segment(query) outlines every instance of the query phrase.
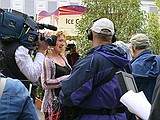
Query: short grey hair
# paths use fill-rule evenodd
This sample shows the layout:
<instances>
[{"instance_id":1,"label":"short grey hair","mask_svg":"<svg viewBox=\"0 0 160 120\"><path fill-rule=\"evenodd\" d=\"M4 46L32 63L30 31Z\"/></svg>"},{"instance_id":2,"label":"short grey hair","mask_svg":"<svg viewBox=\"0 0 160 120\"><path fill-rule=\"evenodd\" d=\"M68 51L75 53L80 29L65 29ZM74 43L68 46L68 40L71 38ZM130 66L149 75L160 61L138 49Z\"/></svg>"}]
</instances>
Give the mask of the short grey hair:
<instances>
[{"instance_id":1,"label":"short grey hair","mask_svg":"<svg viewBox=\"0 0 160 120\"><path fill-rule=\"evenodd\" d=\"M140 33L136 33L138 34L133 35L130 40L131 45L135 47L135 49L140 49L138 50L149 48L150 46L150 44L148 36L145 36L147 35Z\"/></svg>"}]
</instances>

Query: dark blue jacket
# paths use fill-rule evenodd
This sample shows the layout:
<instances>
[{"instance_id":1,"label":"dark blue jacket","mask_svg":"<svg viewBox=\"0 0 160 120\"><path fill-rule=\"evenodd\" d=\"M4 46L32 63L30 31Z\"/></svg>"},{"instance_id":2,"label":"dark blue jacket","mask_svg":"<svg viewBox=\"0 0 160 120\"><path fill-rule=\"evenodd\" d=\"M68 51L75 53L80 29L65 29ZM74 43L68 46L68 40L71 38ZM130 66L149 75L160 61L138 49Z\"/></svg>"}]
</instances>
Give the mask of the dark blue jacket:
<instances>
[{"instance_id":1,"label":"dark blue jacket","mask_svg":"<svg viewBox=\"0 0 160 120\"><path fill-rule=\"evenodd\" d=\"M160 74L160 56L152 54L150 50L146 50L142 52L134 58L131 62L132 70L132 74L133 74L136 81L137 86L139 91L143 91L150 103L151 103L152 96L156 81L157 76Z\"/></svg>"},{"instance_id":2,"label":"dark blue jacket","mask_svg":"<svg viewBox=\"0 0 160 120\"><path fill-rule=\"evenodd\" d=\"M128 64L129 60L127 60L127 57L125 52L121 48L111 44L105 44L91 49L85 57L79 60L78 61L74 66L71 73L71 76L67 79L62 82L62 89L60 93L60 99L62 103L63 104L67 106L78 106L85 109L87 109L85 108L97 110L105 108L111 109L124 106L120 103L119 99L122 95L122 91L121 90L116 76L115 76L108 82L106 84L102 85L97 88L93 90L93 85L97 84L99 81L103 80L103 78L109 74L115 64L116 65L121 69L118 70L123 70L124 66ZM94 115L88 114L81 116L80 120L126 120L126 116L125 113L117 113L119 114L111 115ZM98 52L102 51L103 55Z\"/></svg>"}]
</instances>

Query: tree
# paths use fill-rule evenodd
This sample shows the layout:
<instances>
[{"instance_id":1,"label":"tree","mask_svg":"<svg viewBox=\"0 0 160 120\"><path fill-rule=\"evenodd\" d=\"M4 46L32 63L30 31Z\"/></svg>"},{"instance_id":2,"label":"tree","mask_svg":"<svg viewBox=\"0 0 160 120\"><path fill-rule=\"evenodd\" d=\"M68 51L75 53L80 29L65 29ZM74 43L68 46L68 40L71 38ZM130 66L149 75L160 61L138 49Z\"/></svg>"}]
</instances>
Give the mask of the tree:
<instances>
[{"instance_id":1,"label":"tree","mask_svg":"<svg viewBox=\"0 0 160 120\"><path fill-rule=\"evenodd\" d=\"M140 0L83 0L83 5L90 9L89 10L86 14L83 14L81 19L79 23L76 28L78 29L78 48L84 56L90 47L91 47L89 41L87 40L87 36L86 29L90 29L91 25L93 24L92 20L96 18L100 18L104 17L109 19L113 21L115 25L117 31L116 32L116 37L120 40L125 41L123 42L128 42L128 41L131 36L132 35L138 32L143 32L146 23L146 19L145 12L139 9L141 4Z\"/></svg>"},{"instance_id":2,"label":"tree","mask_svg":"<svg viewBox=\"0 0 160 120\"><path fill-rule=\"evenodd\" d=\"M155 3L159 10L160 12L160 0L155 0Z\"/></svg>"},{"instance_id":3,"label":"tree","mask_svg":"<svg viewBox=\"0 0 160 120\"><path fill-rule=\"evenodd\" d=\"M156 0L155 3L158 8L158 11L155 13L148 13L148 17L147 22L148 24L145 30L146 30L146 32L151 40L151 47L152 51L156 54L160 54L160 48L159 50L160 46L160 41L159 43L160 39L160 15L158 13L160 10L160 0Z\"/></svg>"},{"instance_id":4,"label":"tree","mask_svg":"<svg viewBox=\"0 0 160 120\"><path fill-rule=\"evenodd\" d=\"M159 50L160 46L160 41L159 43L160 39L160 23L158 21L160 18L158 14L156 13L148 13L148 21L147 19L148 23L148 26L146 28L146 32L148 35L151 41L151 51L152 49L153 53L158 54L160 54L160 48Z\"/></svg>"}]
</instances>

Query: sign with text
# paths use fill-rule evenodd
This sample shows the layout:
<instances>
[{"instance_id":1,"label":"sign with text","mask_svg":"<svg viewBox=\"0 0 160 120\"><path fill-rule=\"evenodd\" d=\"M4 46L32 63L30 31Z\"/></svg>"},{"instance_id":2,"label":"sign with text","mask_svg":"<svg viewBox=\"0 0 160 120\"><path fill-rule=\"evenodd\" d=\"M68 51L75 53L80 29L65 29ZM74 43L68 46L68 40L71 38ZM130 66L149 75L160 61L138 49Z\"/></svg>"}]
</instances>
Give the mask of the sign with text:
<instances>
[{"instance_id":1,"label":"sign with text","mask_svg":"<svg viewBox=\"0 0 160 120\"><path fill-rule=\"evenodd\" d=\"M59 21L58 28L61 29L75 29L75 25L78 24L79 21L81 17L81 15L62 15L60 16L59 17Z\"/></svg>"}]
</instances>

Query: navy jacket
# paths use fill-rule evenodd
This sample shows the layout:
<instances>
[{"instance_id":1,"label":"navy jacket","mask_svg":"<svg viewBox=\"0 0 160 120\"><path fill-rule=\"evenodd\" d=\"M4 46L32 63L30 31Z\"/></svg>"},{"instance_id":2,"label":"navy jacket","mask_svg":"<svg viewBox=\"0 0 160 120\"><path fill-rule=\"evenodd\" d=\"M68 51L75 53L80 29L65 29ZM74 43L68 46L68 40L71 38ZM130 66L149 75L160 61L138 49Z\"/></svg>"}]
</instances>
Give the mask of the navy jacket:
<instances>
[{"instance_id":1,"label":"navy jacket","mask_svg":"<svg viewBox=\"0 0 160 120\"><path fill-rule=\"evenodd\" d=\"M121 69L118 70L123 70L124 66L128 64L129 60L127 60L127 56L123 49L114 45L110 44L104 44L91 49L85 57L77 61L77 62L74 66L71 73L71 76L62 82L62 89L60 93L60 99L62 103L63 104L67 106L78 106L85 109L87 109L85 108L97 110L105 108L111 109L124 106L120 103L119 99L122 95L122 91L121 90L116 76L113 77L110 81L105 84L100 86L92 91L93 87L93 85L97 84L99 81L103 80L103 78L109 74L115 64L116 65ZM101 119L110 120L126 120L126 116L125 113L117 113L119 114L111 115L95 115L88 114L81 116L80 120L103 120ZM100 54L100 50L101 52L103 54Z\"/></svg>"},{"instance_id":2,"label":"navy jacket","mask_svg":"<svg viewBox=\"0 0 160 120\"><path fill-rule=\"evenodd\" d=\"M160 74L160 56L152 54L150 50L146 50L142 52L134 58L131 62L132 70L132 74L133 74L139 91L143 91L145 95L149 101L151 103L153 91L155 86L157 76Z\"/></svg>"}]
</instances>

